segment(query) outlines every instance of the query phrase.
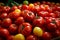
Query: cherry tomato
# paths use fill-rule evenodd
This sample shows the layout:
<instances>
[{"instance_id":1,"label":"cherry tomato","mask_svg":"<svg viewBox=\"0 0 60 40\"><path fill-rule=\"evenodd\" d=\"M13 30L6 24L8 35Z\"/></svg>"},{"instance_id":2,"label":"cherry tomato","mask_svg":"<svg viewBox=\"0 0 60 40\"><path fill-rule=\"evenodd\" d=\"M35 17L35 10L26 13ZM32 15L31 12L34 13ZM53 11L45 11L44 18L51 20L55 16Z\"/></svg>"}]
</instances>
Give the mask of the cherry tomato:
<instances>
[{"instance_id":1,"label":"cherry tomato","mask_svg":"<svg viewBox=\"0 0 60 40\"><path fill-rule=\"evenodd\" d=\"M34 27L33 31L34 35L38 36L39 37L43 35L43 30L39 27Z\"/></svg>"}]
</instances>

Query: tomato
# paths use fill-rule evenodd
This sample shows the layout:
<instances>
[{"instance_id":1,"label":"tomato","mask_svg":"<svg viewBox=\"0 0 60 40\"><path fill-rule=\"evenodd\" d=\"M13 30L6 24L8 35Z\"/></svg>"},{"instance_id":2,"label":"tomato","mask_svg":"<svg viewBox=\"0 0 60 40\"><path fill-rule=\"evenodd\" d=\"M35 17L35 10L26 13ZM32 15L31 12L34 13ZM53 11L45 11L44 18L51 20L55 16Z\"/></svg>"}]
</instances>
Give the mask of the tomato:
<instances>
[{"instance_id":1,"label":"tomato","mask_svg":"<svg viewBox=\"0 0 60 40\"><path fill-rule=\"evenodd\" d=\"M52 23L49 23L47 27L49 29L47 30L54 31L58 28L57 27L56 24Z\"/></svg>"},{"instance_id":2,"label":"tomato","mask_svg":"<svg viewBox=\"0 0 60 40\"><path fill-rule=\"evenodd\" d=\"M3 27L7 28L11 25L9 24L12 24L12 20L9 18L7 18L3 20L2 25Z\"/></svg>"},{"instance_id":3,"label":"tomato","mask_svg":"<svg viewBox=\"0 0 60 40\"><path fill-rule=\"evenodd\" d=\"M16 34L17 32L17 28L19 27L15 24L11 24L8 29L11 35L12 34Z\"/></svg>"},{"instance_id":4,"label":"tomato","mask_svg":"<svg viewBox=\"0 0 60 40\"><path fill-rule=\"evenodd\" d=\"M37 18L33 20L33 25L36 26L42 27L44 25L45 21L43 17L37 17Z\"/></svg>"},{"instance_id":5,"label":"tomato","mask_svg":"<svg viewBox=\"0 0 60 40\"><path fill-rule=\"evenodd\" d=\"M33 35L28 35L30 36L27 36L26 40L37 40L37 37Z\"/></svg>"},{"instance_id":6,"label":"tomato","mask_svg":"<svg viewBox=\"0 0 60 40\"><path fill-rule=\"evenodd\" d=\"M18 17L15 22L18 26L19 25L23 23L25 21L23 17Z\"/></svg>"},{"instance_id":7,"label":"tomato","mask_svg":"<svg viewBox=\"0 0 60 40\"><path fill-rule=\"evenodd\" d=\"M9 16L8 14L9 18L13 19L17 19L20 15L21 11L18 9L16 9L16 10L10 13L9 12Z\"/></svg>"},{"instance_id":8,"label":"tomato","mask_svg":"<svg viewBox=\"0 0 60 40\"><path fill-rule=\"evenodd\" d=\"M34 13L32 12L27 12L29 13L25 13L25 17L24 17L26 21L30 22L34 22L33 21L35 17Z\"/></svg>"},{"instance_id":9,"label":"tomato","mask_svg":"<svg viewBox=\"0 0 60 40\"><path fill-rule=\"evenodd\" d=\"M3 37L7 39L10 35L10 34L8 30L3 28L0 28L0 37Z\"/></svg>"},{"instance_id":10,"label":"tomato","mask_svg":"<svg viewBox=\"0 0 60 40\"><path fill-rule=\"evenodd\" d=\"M13 6L11 9L11 11L15 11L13 10L18 9L18 7L17 6Z\"/></svg>"},{"instance_id":11,"label":"tomato","mask_svg":"<svg viewBox=\"0 0 60 40\"><path fill-rule=\"evenodd\" d=\"M46 11L41 11L38 13L36 13L40 16L45 17L49 17L49 13Z\"/></svg>"},{"instance_id":12,"label":"tomato","mask_svg":"<svg viewBox=\"0 0 60 40\"><path fill-rule=\"evenodd\" d=\"M2 19L4 19L8 17L8 14L6 13L2 13L0 17Z\"/></svg>"},{"instance_id":13,"label":"tomato","mask_svg":"<svg viewBox=\"0 0 60 40\"><path fill-rule=\"evenodd\" d=\"M23 4L27 5L28 3L29 5L29 2L25 0L24 2L23 0Z\"/></svg>"},{"instance_id":14,"label":"tomato","mask_svg":"<svg viewBox=\"0 0 60 40\"><path fill-rule=\"evenodd\" d=\"M32 31L32 26L28 23L23 23L19 26L18 31L18 33L22 33L23 34L26 36L30 35Z\"/></svg>"},{"instance_id":15,"label":"tomato","mask_svg":"<svg viewBox=\"0 0 60 40\"><path fill-rule=\"evenodd\" d=\"M43 30L39 27L34 27L33 31L34 35L38 36L39 37L43 35Z\"/></svg>"},{"instance_id":16,"label":"tomato","mask_svg":"<svg viewBox=\"0 0 60 40\"><path fill-rule=\"evenodd\" d=\"M57 28L60 30L60 20L58 18L56 21Z\"/></svg>"},{"instance_id":17,"label":"tomato","mask_svg":"<svg viewBox=\"0 0 60 40\"><path fill-rule=\"evenodd\" d=\"M27 10L28 9L28 5L22 5L21 11L22 10Z\"/></svg>"},{"instance_id":18,"label":"tomato","mask_svg":"<svg viewBox=\"0 0 60 40\"><path fill-rule=\"evenodd\" d=\"M33 11L34 11L34 4L31 3L30 5L29 3L28 10Z\"/></svg>"},{"instance_id":19,"label":"tomato","mask_svg":"<svg viewBox=\"0 0 60 40\"><path fill-rule=\"evenodd\" d=\"M25 40L25 38L23 34L16 34L13 39L14 40Z\"/></svg>"},{"instance_id":20,"label":"tomato","mask_svg":"<svg viewBox=\"0 0 60 40\"><path fill-rule=\"evenodd\" d=\"M42 36L43 39L46 40L51 40L51 34L47 32L44 32Z\"/></svg>"}]
</instances>

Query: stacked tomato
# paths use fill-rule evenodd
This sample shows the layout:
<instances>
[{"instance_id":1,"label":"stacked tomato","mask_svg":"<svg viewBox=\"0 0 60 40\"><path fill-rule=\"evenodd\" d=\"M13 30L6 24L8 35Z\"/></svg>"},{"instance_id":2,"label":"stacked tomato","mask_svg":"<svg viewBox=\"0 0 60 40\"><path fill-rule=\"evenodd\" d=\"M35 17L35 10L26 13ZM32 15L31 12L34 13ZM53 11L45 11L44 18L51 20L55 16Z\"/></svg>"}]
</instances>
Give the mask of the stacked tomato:
<instances>
[{"instance_id":1,"label":"stacked tomato","mask_svg":"<svg viewBox=\"0 0 60 40\"><path fill-rule=\"evenodd\" d=\"M42 3L38 2L34 3L31 3L27 5L25 4L18 6L14 6L11 8L8 6L0 6L0 40L51 40L52 38L59 37L60 35L60 4L58 3L55 4L54 2L50 3L52 2L47 2L43 1Z\"/></svg>"}]
</instances>

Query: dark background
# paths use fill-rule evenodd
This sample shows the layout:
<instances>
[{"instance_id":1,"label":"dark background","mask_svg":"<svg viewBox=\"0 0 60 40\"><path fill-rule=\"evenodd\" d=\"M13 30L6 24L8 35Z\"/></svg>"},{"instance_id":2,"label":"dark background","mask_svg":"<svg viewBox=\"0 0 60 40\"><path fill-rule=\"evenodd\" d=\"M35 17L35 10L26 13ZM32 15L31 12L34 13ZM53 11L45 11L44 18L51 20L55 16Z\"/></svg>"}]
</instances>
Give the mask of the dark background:
<instances>
[{"instance_id":1,"label":"dark background","mask_svg":"<svg viewBox=\"0 0 60 40\"><path fill-rule=\"evenodd\" d=\"M42 1L46 1L55 2L59 2L60 4L60 0L27 0L30 2ZM19 3L22 3L24 1L22 0L12 0L17 2ZM0 2L7 3L8 0L0 0Z\"/></svg>"}]
</instances>

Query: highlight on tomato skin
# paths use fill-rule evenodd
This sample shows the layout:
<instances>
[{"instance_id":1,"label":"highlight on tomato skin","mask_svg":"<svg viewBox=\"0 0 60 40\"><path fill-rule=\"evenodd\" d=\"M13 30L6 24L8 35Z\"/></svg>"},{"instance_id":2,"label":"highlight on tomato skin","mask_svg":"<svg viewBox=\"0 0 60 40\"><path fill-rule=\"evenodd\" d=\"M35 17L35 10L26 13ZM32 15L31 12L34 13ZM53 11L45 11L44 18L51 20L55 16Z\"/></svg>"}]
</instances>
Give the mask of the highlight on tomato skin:
<instances>
[{"instance_id":1,"label":"highlight on tomato skin","mask_svg":"<svg viewBox=\"0 0 60 40\"><path fill-rule=\"evenodd\" d=\"M13 1L11 5L9 3L9 6L4 5L6 6L0 6L0 40L51 40L52 39L60 36L60 3L58 3L46 1L38 2L40 1L36 2L38 1L31 3L27 0L25 0L25 2L24 0L22 4L17 3L19 2L15 2Z\"/></svg>"}]
</instances>

